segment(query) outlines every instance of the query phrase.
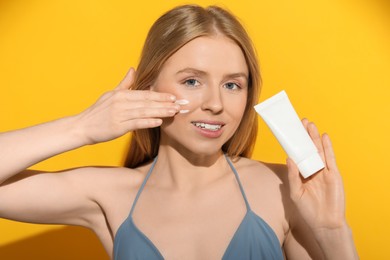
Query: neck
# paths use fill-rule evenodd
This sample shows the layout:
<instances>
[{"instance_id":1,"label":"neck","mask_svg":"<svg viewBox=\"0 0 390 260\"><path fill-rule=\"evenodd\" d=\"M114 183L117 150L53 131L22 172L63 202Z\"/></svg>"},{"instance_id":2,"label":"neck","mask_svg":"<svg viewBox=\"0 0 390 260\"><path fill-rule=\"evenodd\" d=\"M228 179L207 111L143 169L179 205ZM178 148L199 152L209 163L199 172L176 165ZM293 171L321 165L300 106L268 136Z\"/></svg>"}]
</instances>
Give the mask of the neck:
<instances>
[{"instance_id":1,"label":"neck","mask_svg":"<svg viewBox=\"0 0 390 260\"><path fill-rule=\"evenodd\" d=\"M182 190L193 190L204 186L218 179L231 170L227 163L222 151L210 155L185 154L181 153L169 146L162 146L159 147L158 160L155 167L155 171L159 173L155 175L156 180L164 186Z\"/></svg>"}]
</instances>

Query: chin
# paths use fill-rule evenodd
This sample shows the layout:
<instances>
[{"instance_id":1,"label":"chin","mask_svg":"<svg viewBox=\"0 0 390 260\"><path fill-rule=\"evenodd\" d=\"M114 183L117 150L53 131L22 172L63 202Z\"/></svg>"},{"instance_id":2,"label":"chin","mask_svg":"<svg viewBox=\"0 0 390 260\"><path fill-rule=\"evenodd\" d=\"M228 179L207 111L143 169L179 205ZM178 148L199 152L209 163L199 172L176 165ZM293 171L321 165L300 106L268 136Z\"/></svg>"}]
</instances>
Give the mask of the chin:
<instances>
[{"instance_id":1,"label":"chin","mask_svg":"<svg viewBox=\"0 0 390 260\"><path fill-rule=\"evenodd\" d=\"M208 140L201 141L193 139L187 138L181 137L183 138L177 138L169 138L162 142L163 143L175 150L182 155L186 157L191 156L212 156L222 152L222 144L216 140L212 141Z\"/></svg>"}]
</instances>

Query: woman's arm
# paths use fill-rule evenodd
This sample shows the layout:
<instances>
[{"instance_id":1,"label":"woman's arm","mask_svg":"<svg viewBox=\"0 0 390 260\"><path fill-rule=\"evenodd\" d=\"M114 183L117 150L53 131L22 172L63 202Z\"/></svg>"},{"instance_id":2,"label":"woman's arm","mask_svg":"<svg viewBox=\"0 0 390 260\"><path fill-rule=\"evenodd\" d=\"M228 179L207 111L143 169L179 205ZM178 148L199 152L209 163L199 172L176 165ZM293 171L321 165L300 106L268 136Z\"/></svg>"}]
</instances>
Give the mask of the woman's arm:
<instances>
[{"instance_id":1,"label":"woman's arm","mask_svg":"<svg viewBox=\"0 0 390 260\"><path fill-rule=\"evenodd\" d=\"M294 252L298 252L299 240L305 241L304 235L306 235L315 240L313 247L319 247L323 253L324 259L358 259L358 255L353 240L350 229L345 218L345 202L343 185L341 176L338 170L331 142L329 136L325 134L321 137L315 125L307 120L303 120L304 125L314 142L326 166L323 170L308 178L304 179L300 176L298 168L291 159L287 160L290 195L295 204L297 211L290 220L292 237L290 244L297 244L295 248L289 244L285 246L295 259ZM306 229L309 232L301 232ZM294 232L299 235L293 236Z\"/></svg>"},{"instance_id":2,"label":"woman's arm","mask_svg":"<svg viewBox=\"0 0 390 260\"><path fill-rule=\"evenodd\" d=\"M25 169L41 161L61 153L83 146L111 140L135 129L155 127L161 124L161 118L175 115L179 108L174 103L174 97L169 94L159 93L148 91L129 91L128 89L133 82L134 70L130 70L128 74L115 90L105 93L94 105L77 115L68 117L35 126L0 134L0 217L31 222L79 223L84 220L71 220L82 213L99 210L98 205L91 199L92 185L94 181L89 168L72 170L54 174L26 171Z\"/></svg>"},{"instance_id":3,"label":"woman's arm","mask_svg":"<svg viewBox=\"0 0 390 260\"><path fill-rule=\"evenodd\" d=\"M23 129L13 131L0 134L0 166L0 183L31 166L39 162L58 154L86 145L87 141L79 127L77 115L34 126Z\"/></svg>"},{"instance_id":4,"label":"woman's arm","mask_svg":"<svg viewBox=\"0 0 390 260\"><path fill-rule=\"evenodd\" d=\"M0 134L0 183L12 176L37 163L43 160L64 152L87 145L108 141L119 137L128 132L136 129L156 127L160 125L162 117L172 116L176 114L178 110L178 105L173 104L174 98L171 94L159 93L148 91L129 91L128 89L133 82L134 74L134 70L130 70L124 79L115 90L105 93L94 105L77 115L23 129Z\"/></svg>"}]
</instances>

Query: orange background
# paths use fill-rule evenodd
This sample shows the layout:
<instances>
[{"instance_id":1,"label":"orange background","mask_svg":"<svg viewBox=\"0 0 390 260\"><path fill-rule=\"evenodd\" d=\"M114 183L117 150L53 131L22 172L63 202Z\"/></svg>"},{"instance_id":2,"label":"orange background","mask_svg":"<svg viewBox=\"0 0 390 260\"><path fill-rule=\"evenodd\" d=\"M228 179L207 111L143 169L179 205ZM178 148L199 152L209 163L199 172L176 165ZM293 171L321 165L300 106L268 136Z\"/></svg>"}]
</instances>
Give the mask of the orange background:
<instances>
[{"instance_id":1,"label":"orange background","mask_svg":"<svg viewBox=\"0 0 390 260\"><path fill-rule=\"evenodd\" d=\"M386 165L388 152L390 127L389 119L390 81L390 3L385 0L330 0L324 1L296 0L272 0L208 1L193 1L202 5L217 4L229 8L241 19L252 37L259 54L264 84L261 101L285 88L299 114L316 122L320 129L329 133L333 140L340 169L343 175L347 199L347 215L361 259L388 259L387 237L390 232L389 192L390 175ZM15 129L77 113L90 105L104 92L116 86L130 66L136 66L142 45L149 27L162 13L184 1L121 1L32 0L20 1L0 0L0 131ZM92 233L80 228L16 223L8 220L0 220L0 259L107 259L102 247ZM126 136L111 142L82 148L48 160L33 167L43 170L56 170L84 165L120 165L130 137ZM285 162L285 154L262 121L254 158L266 161Z\"/></svg>"}]
</instances>

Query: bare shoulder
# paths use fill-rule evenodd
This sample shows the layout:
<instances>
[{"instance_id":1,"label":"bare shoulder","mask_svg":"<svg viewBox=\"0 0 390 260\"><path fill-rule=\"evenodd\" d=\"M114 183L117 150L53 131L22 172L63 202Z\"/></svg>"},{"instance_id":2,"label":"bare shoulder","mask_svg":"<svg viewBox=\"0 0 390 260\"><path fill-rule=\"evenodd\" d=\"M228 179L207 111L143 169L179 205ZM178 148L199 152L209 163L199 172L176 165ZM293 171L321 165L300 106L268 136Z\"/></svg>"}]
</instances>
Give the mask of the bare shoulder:
<instances>
[{"instance_id":1,"label":"bare shoulder","mask_svg":"<svg viewBox=\"0 0 390 260\"><path fill-rule=\"evenodd\" d=\"M255 190L258 196L267 196L272 195L275 200L279 199L285 202L289 201L287 199L289 195L288 173L286 165L282 164L270 163L254 160L247 158L240 158L235 164L242 180L242 181L249 190Z\"/></svg>"},{"instance_id":2,"label":"bare shoulder","mask_svg":"<svg viewBox=\"0 0 390 260\"><path fill-rule=\"evenodd\" d=\"M267 184L287 184L288 180L287 175L287 168L285 164L270 163L259 161L247 158L241 157L236 163L238 169L248 178L255 180L262 180L267 182Z\"/></svg>"},{"instance_id":3,"label":"bare shoulder","mask_svg":"<svg viewBox=\"0 0 390 260\"><path fill-rule=\"evenodd\" d=\"M271 163L267 163L246 158L240 158L235 164L249 202L254 212L263 218L274 230L282 243L284 240L289 228L289 219L293 209L293 205L290 198L287 174L287 165Z\"/></svg>"}]
</instances>

